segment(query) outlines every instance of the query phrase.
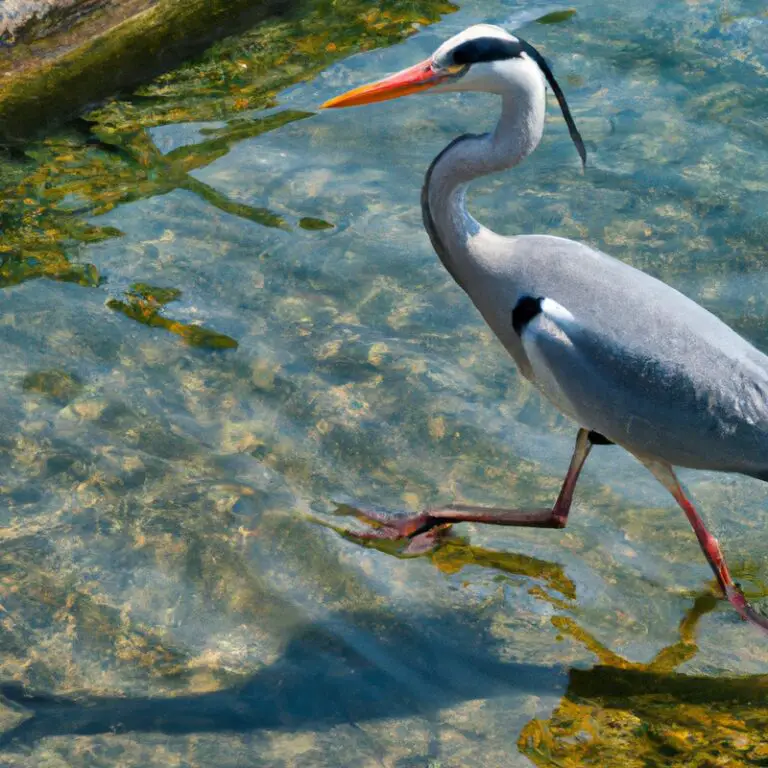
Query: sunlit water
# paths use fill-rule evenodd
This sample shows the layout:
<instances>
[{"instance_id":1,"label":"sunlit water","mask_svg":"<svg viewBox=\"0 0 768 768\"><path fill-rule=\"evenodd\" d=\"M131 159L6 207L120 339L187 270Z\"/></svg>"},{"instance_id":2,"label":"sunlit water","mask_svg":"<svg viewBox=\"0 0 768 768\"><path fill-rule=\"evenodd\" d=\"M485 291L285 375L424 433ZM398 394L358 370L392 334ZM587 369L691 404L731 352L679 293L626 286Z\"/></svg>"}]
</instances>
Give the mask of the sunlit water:
<instances>
[{"instance_id":1,"label":"sunlit water","mask_svg":"<svg viewBox=\"0 0 768 768\"><path fill-rule=\"evenodd\" d=\"M596 661L644 665L680 638L680 622L712 587L710 572L681 513L641 466L615 448L596 448L585 470L567 530L544 532L461 525L453 542L431 556L402 559L343 537L336 529L357 523L336 513L340 505L410 511L452 501L539 507L555 499L576 431L528 386L434 255L420 221L419 188L430 159L456 134L492 127L496 103L479 95L414 97L360 109L321 113L231 145L226 154L193 175L229 200L283 216L284 230L224 212L187 188L121 205L91 221L124 234L77 250L77 261L95 266L103 279L99 288L37 279L3 289L0 322L0 537L0 675L48 698L25 700L11 690L0 717L7 734L0 763L11 766L369 766L506 766L574 759L588 741L611 736L585 727L560 746L517 739L568 701L569 669L590 670ZM470 204L478 219L502 233L547 233L584 240L666 280L714 311L763 349L768 349L767 111L768 17L760 0L626 3L586 0L568 22L543 26L529 23L555 6L471 2L398 46L353 56L281 94L279 108L313 111L331 95L418 61L454 32L478 20L507 24L539 47L555 67L590 153L585 174L553 100L542 145L521 167L475 185ZM722 543L737 578L759 604L768 580L768 496L763 483L738 477L686 472L684 480ZM734 675L750 675L755 718L765 716L768 642L725 604L708 602L695 636L665 669L690 675L702 707ZM182 291L165 313L180 323L198 323L238 341L237 349L197 349L164 328L141 324L107 307L138 282ZM631 731L660 766L695 743L653 737L678 706L672 697L668 710L640 710ZM215 124L181 124L152 128L151 139L162 153L201 141ZM715 751L741 766L765 759L746 725L748 745L722 738ZM608 686L586 710L596 722ZM306 229L306 216L331 223L333 228Z\"/></svg>"}]
</instances>

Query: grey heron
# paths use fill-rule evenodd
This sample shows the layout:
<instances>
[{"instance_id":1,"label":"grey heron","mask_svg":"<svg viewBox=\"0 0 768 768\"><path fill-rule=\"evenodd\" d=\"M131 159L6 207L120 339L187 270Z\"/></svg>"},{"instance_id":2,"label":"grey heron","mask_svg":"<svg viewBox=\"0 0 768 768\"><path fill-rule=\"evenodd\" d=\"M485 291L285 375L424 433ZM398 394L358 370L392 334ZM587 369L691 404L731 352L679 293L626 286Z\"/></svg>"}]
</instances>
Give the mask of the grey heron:
<instances>
[{"instance_id":1,"label":"grey heron","mask_svg":"<svg viewBox=\"0 0 768 768\"><path fill-rule=\"evenodd\" d=\"M410 553L433 546L440 531L457 522L560 528L566 525L578 476L594 444L615 444L627 450L651 471L683 509L726 597L742 617L768 631L768 621L750 605L731 576L716 538L710 533L676 477L674 466L739 473L768 481L768 358L707 310L663 282L582 243L547 235L502 236L483 226L469 214L464 203L467 184L478 177L517 165L538 146L544 129L547 82L553 90L583 164L587 153L562 91L543 57L531 44L497 26L482 24L470 27L443 43L428 59L391 76L327 101L323 108L356 106L422 92L484 91L501 97L501 117L492 133L459 136L440 152L428 169L421 197L424 226L443 265L472 301L526 378L579 427L571 463L553 508L526 510L456 504L405 517L368 513L368 538L407 539Z\"/></svg>"}]
</instances>

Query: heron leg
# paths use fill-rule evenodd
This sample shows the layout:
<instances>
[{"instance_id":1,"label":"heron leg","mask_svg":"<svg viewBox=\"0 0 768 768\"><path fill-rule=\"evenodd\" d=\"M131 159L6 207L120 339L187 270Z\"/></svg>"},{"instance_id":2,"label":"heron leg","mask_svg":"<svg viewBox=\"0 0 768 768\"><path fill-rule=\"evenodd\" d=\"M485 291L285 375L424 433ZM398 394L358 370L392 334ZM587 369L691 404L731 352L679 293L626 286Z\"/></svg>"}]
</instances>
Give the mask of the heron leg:
<instances>
[{"instance_id":1,"label":"heron leg","mask_svg":"<svg viewBox=\"0 0 768 768\"><path fill-rule=\"evenodd\" d=\"M705 526L704 522L692 503L687 497L671 466L667 463L638 457L642 462L672 495L683 510L694 531L700 546L716 577L726 597L742 618L768 631L768 618L761 615L749 604L739 586L733 581L718 542Z\"/></svg>"},{"instance_id":2,"label":"heron leg","mask_svg":"<svg viewBox=\"0 0 768 768\"><path fill-rule=\"evenodd\" d=\"M580 428L569 468L553 508L527 509L514 509L457 504L428 510L414 516L400 517L374 512L360 512L357 516L374 526L371 530L363 532L346 531L350 535L360 539L387 539L392 540L407 539L409 543L406 549L407 554L416 554L432 549L450 526L456 523L468 522L507 526L553 528L562 528L566 525L577 480L593 444L606 444L592 439L592 433Z\"/></svg>"}]
</instances>

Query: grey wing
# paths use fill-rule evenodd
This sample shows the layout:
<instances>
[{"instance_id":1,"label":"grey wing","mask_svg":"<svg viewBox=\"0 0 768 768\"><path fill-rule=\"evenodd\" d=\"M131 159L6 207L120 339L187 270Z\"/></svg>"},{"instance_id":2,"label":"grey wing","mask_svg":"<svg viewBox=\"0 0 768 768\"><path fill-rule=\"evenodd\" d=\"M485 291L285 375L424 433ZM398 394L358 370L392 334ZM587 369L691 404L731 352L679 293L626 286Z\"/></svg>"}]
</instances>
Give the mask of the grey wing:
<instances>
[{"instance_id":1,"label":"grey wing","mask_svg":"<svg viewBox=\"0 0 768 768\"><path fill-rule=\"evenodd\" d=\"M549 299L542 300L541 311L521 330L521 341L532 367L536 386L565 413L585 427L597 431L636 455L657 457L675 465L740 472L763 478L768 470L768 372L748 360L728 357L727 350L707 344L705 339L693 337L689 354L675 358L658 345L629 333L630 338L622 338L620 322L613 328L592 327L588 318L574 317L566 308Z\"/></svg>"}]
</instances>

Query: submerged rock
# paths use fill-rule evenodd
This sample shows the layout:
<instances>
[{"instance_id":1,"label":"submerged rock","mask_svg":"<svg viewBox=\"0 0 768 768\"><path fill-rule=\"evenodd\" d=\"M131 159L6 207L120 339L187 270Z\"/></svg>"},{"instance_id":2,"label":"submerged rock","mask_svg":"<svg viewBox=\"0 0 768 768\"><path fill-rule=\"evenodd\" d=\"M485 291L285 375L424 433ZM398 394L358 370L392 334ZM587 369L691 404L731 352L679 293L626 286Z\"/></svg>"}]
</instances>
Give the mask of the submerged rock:
<instances>
[{"instance_id":1,"label":"submerged rock","mask_svg":"<svg viewBox=\"0 0 768 768\"><path fill-rule=\"evenodd\" d=\"M100 101L116 92L133 87L171 69L205 49L211 42L248 27L261 20L295 10L300 2L287 3L282 0L164 0L43 0L33 3L20 0L4 3L0 20L0 39L5 43L0 50L0 69L4 74L0 88L0 138L6 141L23 139L51 124L74 116L86 106Z\"/></svg>"}]
</instances>

